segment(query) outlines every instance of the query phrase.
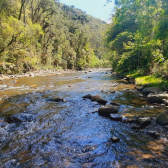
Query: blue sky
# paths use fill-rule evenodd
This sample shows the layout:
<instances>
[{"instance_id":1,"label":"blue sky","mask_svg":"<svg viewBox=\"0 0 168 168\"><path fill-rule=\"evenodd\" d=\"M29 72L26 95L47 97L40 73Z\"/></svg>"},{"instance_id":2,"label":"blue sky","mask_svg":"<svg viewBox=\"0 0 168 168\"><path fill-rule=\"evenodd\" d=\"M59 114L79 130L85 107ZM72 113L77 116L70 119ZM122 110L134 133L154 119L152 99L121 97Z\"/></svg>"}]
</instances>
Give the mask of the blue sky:
<instances>
[{"instance_id":1,"label":"blue sky","mask_svg":"<svg viewBox=\"0 0 168 168\"><path fill-rule=\"evenodd\" d=\"M106 0L60 0L60 2L65 4L68 5L72 5L84 11L86 11L86 13L100 19L105 20L109 20L110 16L111 12L112 14L113 5L114 7L113 3L106 4ZM104 6L105 5L107 6Z\"/></svg>"}]
</instances>

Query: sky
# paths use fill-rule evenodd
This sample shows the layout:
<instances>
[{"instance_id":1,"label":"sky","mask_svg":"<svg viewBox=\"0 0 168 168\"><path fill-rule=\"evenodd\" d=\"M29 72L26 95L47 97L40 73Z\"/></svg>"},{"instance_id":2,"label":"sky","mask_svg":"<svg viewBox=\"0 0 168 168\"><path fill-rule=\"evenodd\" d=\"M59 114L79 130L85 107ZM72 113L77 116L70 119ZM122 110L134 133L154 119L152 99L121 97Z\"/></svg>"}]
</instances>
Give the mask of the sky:
<instances>
[{"instance_id":1,"label":"sky","mask_svg":"<svg viewBox=\"0 0 168 168\"><path fill-rule=\"evenodd\" d=\"M86 13L90 15L100 19L102 20L106 20L106 21L110 20L110 15L112 12L113 7L114 7L113 3L106 4L106 0L60 0L60 2L70 6L72 5L76 7L77 8L81 9L82 11L86 11Z\"/></svg>"}]
</instances>

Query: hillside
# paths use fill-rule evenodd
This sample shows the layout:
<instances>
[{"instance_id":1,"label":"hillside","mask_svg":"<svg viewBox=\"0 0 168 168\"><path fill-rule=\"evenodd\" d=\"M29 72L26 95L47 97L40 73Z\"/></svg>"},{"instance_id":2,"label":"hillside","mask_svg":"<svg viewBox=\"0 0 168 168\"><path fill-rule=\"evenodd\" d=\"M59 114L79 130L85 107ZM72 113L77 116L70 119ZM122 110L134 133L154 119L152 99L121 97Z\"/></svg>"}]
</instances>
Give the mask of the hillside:
<instances>
[{"instance_id":1,"label":"hillside","mask_svg":"<svg viewBox=\"0 0 168 168\"><path fill-rule=\"evenodd\" d=\"M83 69L87 67L93 67L104 66L106 61L103 60L103 56L105 52L103 44L103 35L106 30L106 23L89 15L79 9L77 9L73 6L68 6L52 0L28 0L30 1L22 0L23 1L15 0L12 1L8 0L2 0L0 3L0 64L0 73L8 73L6 74L20 73L36 69L43 69L54 68Z\"/></svg>"}]
</instances>

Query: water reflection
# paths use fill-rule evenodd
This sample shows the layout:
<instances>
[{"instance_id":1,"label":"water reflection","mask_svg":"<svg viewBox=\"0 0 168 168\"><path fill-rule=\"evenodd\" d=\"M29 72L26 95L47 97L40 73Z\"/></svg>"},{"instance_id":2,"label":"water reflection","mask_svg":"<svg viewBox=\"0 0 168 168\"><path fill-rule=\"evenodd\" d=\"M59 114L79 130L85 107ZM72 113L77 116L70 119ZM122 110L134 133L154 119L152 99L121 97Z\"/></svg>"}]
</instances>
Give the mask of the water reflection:
<instances>
[{"instance_id":1,"label":"water reflection","mask_svg":"<svg viewBox=\"0 0 168 168\"><path fill-rule=\"evenodd\" d=\"M71 168L95 167L99 168L116 167L163 167L167 165L166 158L167 154L165 146L166 139L155 140L144 132L132 130L129 124L110 120L109 118L100 116L96 112L100 105L89 100L83 100L82 97L87 94L99 95L106 99L109 104L112 100L121 104L119 113L128 116L146 115L153 116L159 112L152 109L146 103L145 98L140 97L138 93L134 90L134 85L128 84L114 79L108 74L97 72L88 73L80 72L81 73L68 75L63 77L53 76L33 78L20 78L13 86L13 91L10 89L0 91L7 97L3 101L0 106L1 111L0 116L2 124L3 118L15 113L24 113L32 114L35 118L30 122L25 122L8 124L6 123L0 125L0 152L0 167L46 167ZM47 101L58 97L66 99L66 102L61 102ZM112 143L111 136L117 136L121 140L117 143ZM17 88L24 88L22 90ZM21 86L27 86L28 88ZM117 91L112 93L111 91Z\"/></svg>"}]
</instances>

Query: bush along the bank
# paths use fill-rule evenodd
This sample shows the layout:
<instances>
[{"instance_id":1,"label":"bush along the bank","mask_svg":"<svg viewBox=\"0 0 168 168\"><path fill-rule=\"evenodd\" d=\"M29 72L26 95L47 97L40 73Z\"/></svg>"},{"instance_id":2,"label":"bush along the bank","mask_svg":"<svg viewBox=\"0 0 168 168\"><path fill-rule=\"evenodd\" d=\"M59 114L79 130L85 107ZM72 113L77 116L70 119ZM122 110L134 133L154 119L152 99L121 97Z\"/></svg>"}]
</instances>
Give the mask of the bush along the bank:
<instances>
[{"instance_id":1,"label":"bush along the bank","mask_svg":"<svg viewBox=\"0 0 168 168\"><path fill-rule=\"evenodd\" d=\"M134 71L139 71L140 74L146 76L150 75L154 75L158 77L161 77L166 80L168 79L168 30L168 15L167 0L162 0L154 1L148 0L142 1L136 0L132 1L128 0L116 0L115 2L116 8L112 18L112 22L106 34L106 42L107 46L111 52L111 63L114 71L122 73L130 73Z\"/></svg>"}]
</instances>

